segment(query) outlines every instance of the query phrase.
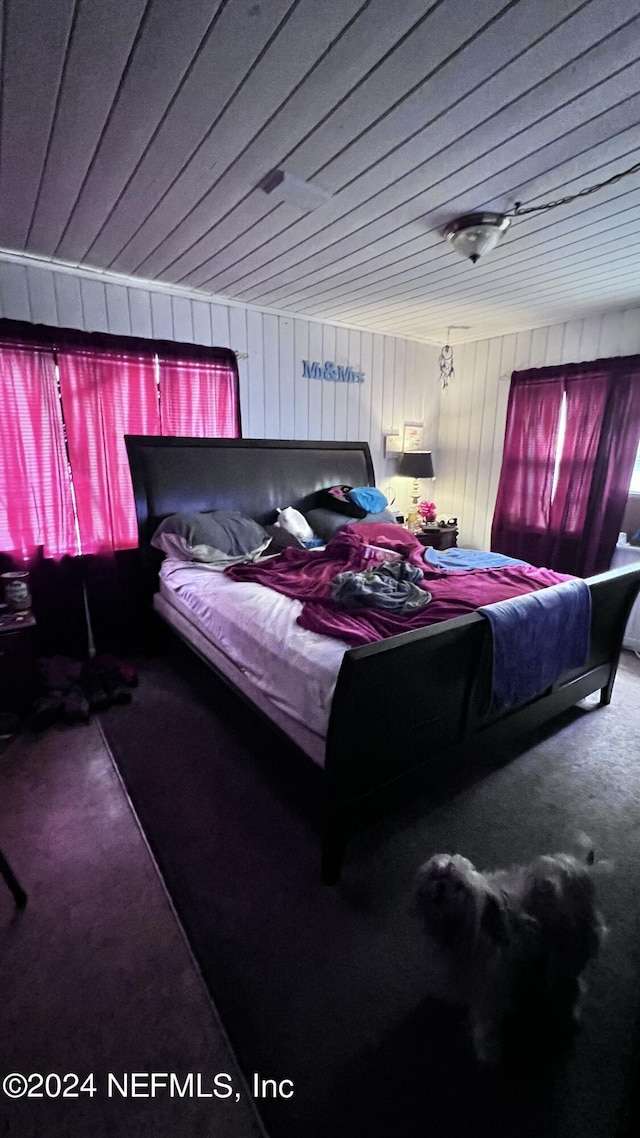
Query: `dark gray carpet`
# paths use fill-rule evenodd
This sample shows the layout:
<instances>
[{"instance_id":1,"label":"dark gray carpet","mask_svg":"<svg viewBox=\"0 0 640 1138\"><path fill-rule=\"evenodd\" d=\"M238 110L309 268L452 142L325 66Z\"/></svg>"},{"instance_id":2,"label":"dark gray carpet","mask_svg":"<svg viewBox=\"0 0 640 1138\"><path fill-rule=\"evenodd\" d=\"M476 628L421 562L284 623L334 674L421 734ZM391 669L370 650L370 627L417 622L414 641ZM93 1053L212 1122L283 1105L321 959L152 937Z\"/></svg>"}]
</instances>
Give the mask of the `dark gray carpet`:
<instances>
[{"instance_id":1,"label":"dark gray carpet","mask_svg":"<svg viewBox=\"0 0 640 1138\"><path fill-rule=\"evenodd\" d=\"M627 652L609 709L567 711L554 734L539 732L526 748L485 755L388 821L360 835L352 844L341 884L333 889L320 885L317 822L320 786L318 776L184 648L142 665L141 682L131 706L113 708L103 716L104 730L245 1074L294 1081L294 1098L258 1104L271 1138L389 1138L453 1138L462 1135L610 1138L621 1133L640 1036L638 1024L640 961L640 661ZM601 904L612 930L599 959L591 967L582 1029L570 1043L545 1056L535 1047L515 1053L502 1071L480 1074L473 1061L460 1012L425 999L420 928L411 910L412 883L417 866L435 851L460 851L485 868L528 860L538 853L574 849L577 832L587 831L599 856L615 859L616 871L600 880Z\"/></svg>"}]
</instances>

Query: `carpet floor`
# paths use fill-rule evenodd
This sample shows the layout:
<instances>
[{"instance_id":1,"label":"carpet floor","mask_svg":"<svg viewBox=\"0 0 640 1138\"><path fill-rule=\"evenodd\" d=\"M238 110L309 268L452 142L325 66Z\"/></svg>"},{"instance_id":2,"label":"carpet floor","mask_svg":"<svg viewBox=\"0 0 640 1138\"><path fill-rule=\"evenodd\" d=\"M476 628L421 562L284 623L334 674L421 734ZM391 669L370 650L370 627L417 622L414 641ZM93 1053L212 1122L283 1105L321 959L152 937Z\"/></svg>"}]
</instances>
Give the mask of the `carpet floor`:
<instances>
[{"instance_id":1,"label":"carpet floor","mask_svg":"<svg viewBox=\"0 0 640 1138\"><path fill-rule=\"evenodd\" d=\"M525 749L497 751L454 773L430 793L354 839L339 887L320 885L318 824L321 776L180 645L166 655L144 662L132 705L110 709L102 718L105 734L247 1079L292 1080L294 1096L259 1099L257 1106L272 1138L389 1138L453 1138L478 1135L571 1138L611 1138L621 1134L639 1047L640 907L640 660L625 652L610 708L572 708L549 730L530 736ZM415 869L434 852L461 852L483 869L525 861L542 852L573 851L580 831L588 833L600 857L615 860L615 870L599 878L600 901L611 930L599 958L590 965L582 1028L569 1043L552 1051L526 1047L499 1070L481 1073L474 1064L461 1012L426 998L421 931L411 905Z\"/></svg>"}]
</instances>

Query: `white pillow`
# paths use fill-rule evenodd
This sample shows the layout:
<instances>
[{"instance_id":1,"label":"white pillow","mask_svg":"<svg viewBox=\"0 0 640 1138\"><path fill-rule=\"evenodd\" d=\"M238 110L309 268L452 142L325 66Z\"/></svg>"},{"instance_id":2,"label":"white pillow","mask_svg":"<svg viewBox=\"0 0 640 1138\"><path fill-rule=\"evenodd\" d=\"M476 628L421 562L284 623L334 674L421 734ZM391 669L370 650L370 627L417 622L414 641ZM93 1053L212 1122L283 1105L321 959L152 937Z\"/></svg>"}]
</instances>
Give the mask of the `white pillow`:
<instances>
[{"instance_id":1,"label":"white pillow","mask_svg":"<svg viewBox=\"0 0 640 1138\"><path fill-rule=\"evenodd\" d=\"M275 527L284 529L302 543L312 541L315 537L314 532L304 516L299 511L292 507L288 507L278 511L278 516L276 522L274 523Z\"/></svg>"}]
</instances>

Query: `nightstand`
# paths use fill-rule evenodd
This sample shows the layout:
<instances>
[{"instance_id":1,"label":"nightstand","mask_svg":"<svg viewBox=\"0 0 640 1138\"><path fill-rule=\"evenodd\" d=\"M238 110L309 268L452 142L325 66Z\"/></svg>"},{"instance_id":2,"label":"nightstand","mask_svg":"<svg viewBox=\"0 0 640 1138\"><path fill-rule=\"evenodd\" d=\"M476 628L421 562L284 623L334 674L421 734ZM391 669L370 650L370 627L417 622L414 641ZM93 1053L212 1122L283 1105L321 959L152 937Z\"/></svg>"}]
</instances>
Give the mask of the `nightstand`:
<instances>
[{"instance_id":1,"label":"nightstand","mask_svg":"<svg viewBox=\"0 0 640 1138\"><path fill-rule=\"evenodd\" d=\"M422 532L414 534L423 546L430 546L437 550L443 550L457 546L458 529L453 526L434 526L432 527L426 527Z\"/></svg>"},{"instance_id":2,"label":"nightstand","mask_svg":"<svg viewBox=\"0 0 640 1138\"><path fill-rule=\"evenodd\" d=\"M3 616L0 620L0 710L15 712L28 712L40 685L35 653L35 641L36 621L31 612L9 616Z\"/></svg>"}]
</instances>

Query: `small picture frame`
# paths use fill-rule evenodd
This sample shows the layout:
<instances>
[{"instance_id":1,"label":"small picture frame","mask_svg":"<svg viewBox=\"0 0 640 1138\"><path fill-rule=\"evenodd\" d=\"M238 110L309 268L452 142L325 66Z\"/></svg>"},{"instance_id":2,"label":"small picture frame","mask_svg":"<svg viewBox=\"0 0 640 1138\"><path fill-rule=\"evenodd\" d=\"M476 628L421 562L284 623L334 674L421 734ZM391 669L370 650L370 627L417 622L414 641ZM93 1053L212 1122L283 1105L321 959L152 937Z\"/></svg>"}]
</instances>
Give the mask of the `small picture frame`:
<instances>
[{"instance_id":1,"label":"small picture frame","mask_svg":"<svg viewBox=\"0 0 640 1138\"><path fill-rule=\"evenodd\" d=\"M403 452L414 451L420 451L422 448L423 426L423 422L405 422L403 432L403 444L402 448Z\"/></svg>"}]
</instances>

